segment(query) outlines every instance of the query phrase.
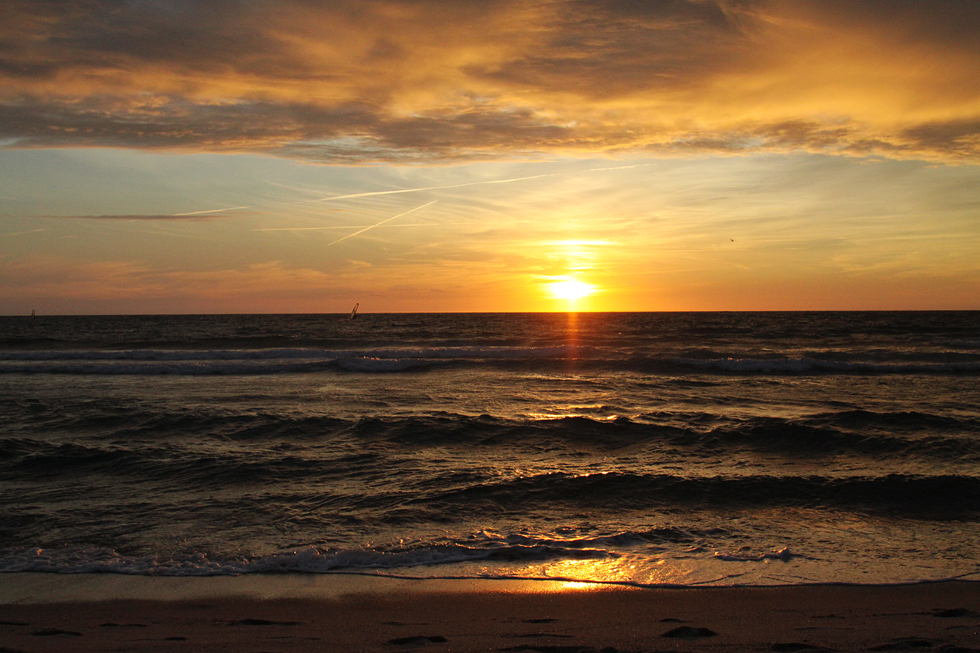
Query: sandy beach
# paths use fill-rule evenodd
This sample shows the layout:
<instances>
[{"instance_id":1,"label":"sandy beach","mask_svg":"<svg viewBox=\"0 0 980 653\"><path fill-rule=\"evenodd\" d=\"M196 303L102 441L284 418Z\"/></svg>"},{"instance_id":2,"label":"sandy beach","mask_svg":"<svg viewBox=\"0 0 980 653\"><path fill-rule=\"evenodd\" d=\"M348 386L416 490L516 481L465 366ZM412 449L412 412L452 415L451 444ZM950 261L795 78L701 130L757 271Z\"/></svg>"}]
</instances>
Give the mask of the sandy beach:
<instances>
[{"instance_id":1,"label":"sandy beach","mask_svg":"<svg viewBox=\"0 0 980 653\"><path fill-rule=\"evenodd\" d=\"M758 588L614 589L576 584L485 581L405 581L358 577L297 578L280 576L205 579L132 578L103 575L62 576L35 574L9 574L0 579L0 652L87 651L528 651L532 652L645 651L941 651L948 653L980 650L980 583L956 582L895 586L803 586Z\"/></svg>"}]
</instances>

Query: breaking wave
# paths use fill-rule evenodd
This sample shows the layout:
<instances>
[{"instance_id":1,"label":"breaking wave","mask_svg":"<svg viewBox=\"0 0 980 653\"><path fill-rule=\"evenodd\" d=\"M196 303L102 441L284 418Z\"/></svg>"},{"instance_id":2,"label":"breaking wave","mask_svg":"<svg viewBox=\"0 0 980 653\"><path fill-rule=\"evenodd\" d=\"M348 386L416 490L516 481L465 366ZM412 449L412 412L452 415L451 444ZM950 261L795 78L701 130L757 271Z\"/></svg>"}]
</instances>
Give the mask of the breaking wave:
<instances>
[{"instance_id":1,"label":"breaking wave","mask_svg":"<svg viewBox=\"0 0 980 653\"><path fill-rule=\"evenodd\" d=\"M793 375L849 374L854 375L980 375L980 355L962 355L953 360L938 360L927 355L921 360L908 360L907 354L896 352L892 359L869 361L852 354L853 360L841 360L840 356L823 359L803 357L756 358L736 355L710 358L638 355L581 345L559 345L546 347L435 347L332 350L312 348L179 350L164 349L112 350L22 350L0 351L0 374L135 375L240 375L316 373L325 371L363 373L398 373L461 365L548 371L566 369L570 363L579 371L613 371L655 374Z\"/></svg>"}]
</instances>

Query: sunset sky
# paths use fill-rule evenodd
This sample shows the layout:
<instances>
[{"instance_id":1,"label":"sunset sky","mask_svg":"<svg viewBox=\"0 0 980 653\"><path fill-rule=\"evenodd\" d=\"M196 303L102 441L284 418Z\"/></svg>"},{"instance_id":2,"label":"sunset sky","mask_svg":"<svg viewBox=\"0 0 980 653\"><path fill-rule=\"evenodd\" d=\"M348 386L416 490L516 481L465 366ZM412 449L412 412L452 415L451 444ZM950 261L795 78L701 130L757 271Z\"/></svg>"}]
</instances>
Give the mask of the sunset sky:
<instances>
[{"instance_id":1,"label":"sunset sky","mask_svg":"<svg viewBox=\"0 0 980 653\"><path fill-rule=\"evenodd\" d=\"M980 309L980 2L973 0L42 0L0 1L0 314L346 312L358 301L363 312L614 310Z\"/></svg>"}]
</instances>

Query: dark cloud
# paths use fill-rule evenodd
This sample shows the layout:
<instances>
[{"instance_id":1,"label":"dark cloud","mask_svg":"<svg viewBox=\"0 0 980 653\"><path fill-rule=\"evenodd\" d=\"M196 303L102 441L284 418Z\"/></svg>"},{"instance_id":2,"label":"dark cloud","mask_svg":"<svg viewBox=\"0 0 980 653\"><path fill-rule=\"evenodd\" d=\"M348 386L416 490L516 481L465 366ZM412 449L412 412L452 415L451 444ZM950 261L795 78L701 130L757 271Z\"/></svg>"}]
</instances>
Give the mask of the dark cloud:
<instances>
[{"instance_id":1,"label":"dark cloud","mask_svg":"<svg viewBox=\"0 0 980 653\"><path fill-rule=\"evenodd\" d=\"M266 59L276 57L276 43L250 26L246 3L235 0L210 0L206 2L179 0L164 2L110 0L60 2L13 0L3 13L8 25L2 32L0 46L10 57L43 58L48 70L70 68L85 70L101 67L132 68L141 64L164 62L205 70L228 63L251 51Z\"/></svg>"},{"instance_id":2,"label":"dark cloud","mask_svg":"<svg viewBox=\"0 0 980 653\"><path fill-rule=\"evenodd\" d=\"M689 2L685 0L642 2L631 0L606 0L601 2L581 1L572 2L545 24L540 39L511 60L482 68L474 65L466 70L471 75L541 91L574 93L586 98L605 98L634 95L700 84L704 77L732 67L747 44L741 29L715 4Z\"/></svg>"},{"instance_id":3,"label":"dark cloud","mask_svg":"<svg viewBox=\"0 0 980 653\"><path fill-rule=\"evenodd\" d=\"M968 160L975 160L980 159L980 119L964 120L926 123L905 129L902 134L907 140L908 149L915 152L920 151L930 151L960 156Z\"/></svg>"},{"instance_id":4,"label":"dark cloud","mask_svg":"<svg viewBox=\"0 0 980 653\"><path fill-rule=\"evenodd\" d=\"M972 0L805 0L802 4L807 14L817 16L821 22L828 22L835 17L843 24L871 32L885 30L895 33L910 42L922 42L953 47L977 48L977 36L980 32L980 3Z\"/></svg>"},{"instance_id":5,"label":"dark cloud","mask_svg":"<svg viewBox=\"0 0 980 653\"><path fill-rule=\"evenodd\" d=\"M969 0L561 0L541 4L506 0L352 0L344 3L307 0L5 0L0 6L0 137L15 147L103 146L221 151L257 151L321 161L410 161L463 160L555 152L746 152L776 149L977 162L980 136L980 62L976 56L976 34L980 33L980 3Z\"/></svg>"},{"instance_id":6,"label":"dark cloud","mask_svg":"<svg viewBox=\"0 0 980 653\"><path fill-rule=\"evenodd\" d=\"M376 116L356 106L330 108L282 103L242 101L218 104L192 102L182 98L130 98L119 96L88 97L81 102L26 97L0 105L0 137L16 139L20 147L91 146L131 146L152 149L164 149L269 150L297 140L330 138L353 131L370 129L376 125Z\"/></svg>"}]
</instances>

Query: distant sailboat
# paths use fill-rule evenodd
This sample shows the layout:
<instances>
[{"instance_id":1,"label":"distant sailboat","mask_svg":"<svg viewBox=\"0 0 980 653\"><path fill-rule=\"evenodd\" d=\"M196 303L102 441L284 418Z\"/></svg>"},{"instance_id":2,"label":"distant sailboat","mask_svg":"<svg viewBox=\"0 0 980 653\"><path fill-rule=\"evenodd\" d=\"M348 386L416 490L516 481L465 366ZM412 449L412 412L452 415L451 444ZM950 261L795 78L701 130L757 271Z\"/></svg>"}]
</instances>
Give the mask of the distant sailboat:
<instances>
[{"instance_id":1,"label":"distant sailboat","mask_svg":"<svg viewBox=\"0 0 980 653\"><path fill-rule=\"evenodd\" d=\"M350 315L350 319L352 320L356 319L357 315L357 311L359 306L359 303L355 303Z\"/></svg>"},{"instance_id":2,"label":"distant sailboat","mask_svg":"<svg viewBox=\"0 0 980 653\"><path fill-rule=\"evenodd\" d=\"M36 309L32 309L31 317L34 318L36 318Z\"/></svg>"}]
</instances>

